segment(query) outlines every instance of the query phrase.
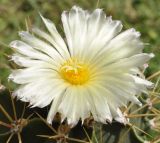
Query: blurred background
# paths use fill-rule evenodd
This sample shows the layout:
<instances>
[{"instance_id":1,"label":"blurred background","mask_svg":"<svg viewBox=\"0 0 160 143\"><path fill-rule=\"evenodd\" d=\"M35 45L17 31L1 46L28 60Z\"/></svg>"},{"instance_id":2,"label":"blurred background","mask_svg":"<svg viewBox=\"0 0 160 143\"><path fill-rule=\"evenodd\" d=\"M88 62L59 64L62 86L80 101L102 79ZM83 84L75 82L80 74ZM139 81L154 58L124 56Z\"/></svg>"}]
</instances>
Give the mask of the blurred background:
<instances>
[{"instance_id":1,"label":"blurred background","mask_svg":"<svg viewBox=\"0 0 160 143\"><path fill-rule=\"evenodd\" d=\"M141 38L144 43L146 43L145 52L152 52L156 55L155 58L150 61L150 67L147 69L146 74L148 76L159 70L160 66L160 6L160 0L0 0L0 75L1 83L5 85L7 84L7 77L10 72L10 67L14 68L9 61L8 57L12 52L8 45L12 40L19 39L18 35L18 31L22 30L26 30L26 22L28 26L35 25L42 29L45 28L43 24L38 13L40 12L46 17L52 20L56 25L59 30L63 35L63 31L61 21L61 14L63 10L68 10L74 5L80 6L85 9L94 10L96 7L103 8L107 15L112 15L113 19L117 19L122 21L123 25L124 25L123 30L133 27L137 30L141 32Z\"/></svg>"}]
</instances>

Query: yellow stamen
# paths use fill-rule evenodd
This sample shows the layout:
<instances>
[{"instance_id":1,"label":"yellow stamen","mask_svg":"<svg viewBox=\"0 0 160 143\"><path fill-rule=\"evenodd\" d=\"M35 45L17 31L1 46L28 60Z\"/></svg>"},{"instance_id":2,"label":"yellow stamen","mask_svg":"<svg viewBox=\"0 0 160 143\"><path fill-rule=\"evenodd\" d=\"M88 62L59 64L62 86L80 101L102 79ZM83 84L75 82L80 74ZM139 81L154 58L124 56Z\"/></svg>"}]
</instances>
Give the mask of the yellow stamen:
<instances>
[{"instance_id":1,"label":"yellow stamen","mask_svg":"<svg viewBox=\"0 0 160 143\"><path fill-rule=\"evenodd\" d=\"M60 73L63 79L74 85L79 85L83 84L88 81L89 77L89 70L87 65L80 63L75 59L71 58L73 59L68 60L62 65L60 69Z\"/></svg>"}]
</instances>

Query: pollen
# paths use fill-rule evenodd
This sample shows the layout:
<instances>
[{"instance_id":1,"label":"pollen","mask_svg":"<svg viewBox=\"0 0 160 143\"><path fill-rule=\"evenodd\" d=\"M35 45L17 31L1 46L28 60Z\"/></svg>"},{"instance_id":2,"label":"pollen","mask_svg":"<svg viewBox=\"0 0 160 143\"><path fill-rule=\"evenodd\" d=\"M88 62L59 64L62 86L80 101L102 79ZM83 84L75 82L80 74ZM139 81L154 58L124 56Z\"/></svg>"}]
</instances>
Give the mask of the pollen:
<instances>
[{"instance_id":1,"label":"pollen","mask_svg":"<svg viewBox=\"0 0 160 143\"><path fill-rule=\"evenodd\" d=\"M71 58L73 59L68 60L63 64L62 65L60 69L60 73L63 79L70 83L74 85L81 85L86 83L89 79L89 74L90 76L88 66L84 64L79 62L75 59Z\"/></svg>"}]
</instances>

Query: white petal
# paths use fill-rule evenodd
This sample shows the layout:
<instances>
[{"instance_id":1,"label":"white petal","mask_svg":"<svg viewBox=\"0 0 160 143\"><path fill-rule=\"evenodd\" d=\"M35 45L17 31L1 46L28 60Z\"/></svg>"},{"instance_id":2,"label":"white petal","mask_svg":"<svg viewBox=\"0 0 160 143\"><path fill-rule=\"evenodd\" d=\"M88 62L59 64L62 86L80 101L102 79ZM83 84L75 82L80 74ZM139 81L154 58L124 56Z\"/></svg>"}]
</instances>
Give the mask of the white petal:
<instances>
[{"instance_id":1,"label":"white petal","mask_svg":"<svg viewBox=\"0 0 160 143\"><path fill-rule=\"evenodd\" d=\"M66 116L68 123L68 124L73 126L78 123L78 121L80 117L79 112L77 106L79 106L78 103L78 97L76 97L77 95L76 89L73 85L73 87L70 87L66 90L64 98L62 100L61 104L59 106L58 111L62 114L62 118L63 120Z\"/></svg>"},{"instance_id":2,"label":"white petal","mask_svg":"<svg viewBox=\"0 0 160 143\"><path fill-rule=\"evenodd\" d=\"M62 62L64 60L60 54L54 49L55 48L45 42L37 38L29 33L30 32L25 31L21 31L20 33L19 31L19 35L23 41L24 41L33 47L33 48L38 50L44 53L49 56L56 62L60 61Z\"/></svg>"},{"instance_id":3,"label":"white petal","mask_svg":"<svg viewBox=\"0 0 160 143\"><path fill-rule=\"evenodd\" d=\"M62 89L66 88L66 84L65 84L60 80L50 79L37 79L37 81L35 81L26 85L22 86L17 90L13 93L13 95L19 97L17 98L23 101L28 102L34 107L34 106L38 106L42 108L43 107L48 105L56 96L56 94L53 94L53 89L54 91L54 92L58 90L62 90ZM47 84L48 86L44 88L44 85ZM39 90L40 89L42 90Z\"/></svg>"},{"instance_id":4,"label":"white petal","mask_svg":"<svg viewBox=\"0 0 160 143\"><path fill-rule=\"evenodd\" d=\"M69 13L65 11L62 15L62 20L67 40L71 53L71 55L79 56L79 54L81 58L88 58L94 56L99 51L104 47L104 45L120 31L122 27L121 23L118 21L112 21L110 16L106 18L106 17L102 9L97 9L92 13L90 14L86 11L85 11L78 7L74 6L70 11ZM90 51L86 53L86 49ZM88 54L93 54L91 55L88 57Z\"/></svg>"},{"instance_id":5,"label":"white petal","mask_svg":"<svg viewBox=\"0 0 160 143\"><path fill-rule=\"evenodd\" d=\"M112 116L110 112L110 110L108 104L108 99L106 98L107 94L106 96L107 93L102 90L102 88L98 85L93 85L88 87L88 92L90 93L90 97L88 97L88 99L91 109L91 113L92 113L95 120L98 121L103 122L101 123L106 123L106 120L109 120L111 123L112 119Z\"/></svg>"},{"instance_id":6,"label":"white petal","mask_svg":"<svg viewBox=\"0 0 160 143\"><path fill-rule=\"evenodd\" d=\"M136 83L144 85L148 87L153 87L154 84L151 82L136 76L132 76L134 79Z\"/></svg>"},{"instance_id":7,"label":"white petal","mask_svg":"<svg viewBox=\"0 0 160 143\"><path fill-rule=\"evenodd\" d=\"M40 15L42 19L46 26L46 27L52 36L54 38L52 39L47 36L47 37L46 36L46 33L44 36L44 32L42 35L42 32L38 31L40 32L39 34L45 38L45 37L47 38L48 37L49 39L48 39L56 48L60 53L61 54L64 56L68 57L69 55L67 54L69 54L65 43L64 41L58 32L53 22L52 22L48 19L45 18L41 15Z\"/></svg>"},{"instance_id":8,"label":"white petal","mask_svg":"<svg viewBox=\"0 0 160 143\"><path fill-rule=\"evenodd\" d=\"M57 95L60 95L56 97L52 102L52 104L49 111L47 118L47 122L50 124L52 124L52 122L54 118L54 117L58 111L57 110L59 105L61 101L63 96L64 96L63 92L61 92Z\"/></svg>"},{"instance_id":9,"label":"white petal","mask_svg":"<svg viewBox=\"0 0 160 143\"><path fill-rule=\"evenodd\" d=\"M135 81L135 84L136 82L138 89L139 87L139 93L143 92L147 94L148 94L147 88L153 88L154 86L155 85L151 82L136 76L132 76Z\"/></svg>"},{"instance_id":10,"label":"white petal","mask_svg":"<svg viewBox=\"0 0 160 143\"><path fill-rule=\"evenodd\" d=\"M120 109L118 107L117 110L117 114L114 118L115 120L121 123L126 124L127 124L128 121L127 120L123 114L122 113Z\"/></svg>"},{"instance_id":11,"label":"white petal","mask_svg":"<svg viewBox=\"0 0 160 143\"><path fill-rule=\"evenodd\" d=\"M43 38L51 44L52 44L52 45L63 57L64 58L67 60L68 58L69 60L70 54L69 56L69 52L64 42L65 41L60 41L63 39L61 37L61 40L58 38L52 37L48 34L44 32L37 28L33 28L32 31L36 34L38 35L36 36L39 36Z\"/></svg>"},{"instance_id":12,"label":"white petal","mask_svg":"<svg viewBox=\"0 0 160 143\"><path fill-rule=\"evenodd\" d=\"M54 99L50 108L50 110L47 117L47 122L51 124L55 115L58 111L58 108L61 102L62 102L62 99L65 95L66 90L65 92L66 89L67 91L67 86L66 88L59 90L55 93L56 97Z\"/></svg>"},{"instance_id":13,"label":"white petal","mask_svg":"<svg viewBox=\"0 0 160 143\"><path fill-rule=\"evenodd\" d=\"M37 92L38 97L37 95L37 99L36 97L34 101L33 98L30 102L33 106L31 107L40 107L42 108L50 104L52 100L53 100L63 92L68 86L68 84L64 84L63 82L56 81L54 82L58 82L53 84L55 85L49 85L47 90L46 88L43 93L42 90L39 95ZM46 95L47 93L47 97Z\"/></svg>"},{"instance_id":14,"label":"white petal","mask_svg":"<svg viewBox=\"0 0 160 143\"><path fill-rule=\"evenodd\" d=\"M25 84L31 82L33 82L38 79L49 78L54 78L59 79L61 78L57 72L52 69L43 69L31 67L32 68L21 69L13 71L9 76L9 79L16 83L21 84Z\"/></svg>"},{"instance_id":15,"label":"white petal","mask_svg":"<svg viewBox=\"0 0 160 143\"><path fill-rule=\"evenodd\" d=\"M90 117L90 108L89 104L87 100L89 96L88 92L85 87L80 86L79 88L78 86L77 93L77 100L78 98L77 102L78 100L77 106L79 113L79 115L82 121L82 125L83 124L84 120L89 117Z\"/></svg>"},{"instance_id":16,"label":"white petal","mask_svg":"<svg viewBox=\"0 0 160 143\"><path fill-rule=\"evenodd\" d=\"M72 86L74 87L70 87L70 89L66 89L69 91L66 91L65 95L60 105L58 110L61 114L62 122L66 117L68 122L68 123L72 125L73 126L77 123L80 118L81 118L83 124L84 120L90 116L90 109L89 104L87 100L88 99L87 97L89 96L87 91L86 91L85 87L81 86Z\"/></svg>"},{"instance_id":17,"label":"white petal","mask_svg":"<svg viewBox=\"0 0 160 143\"><path fill-rule=\"evenodd\" d=\"M118 62L111 63L109 64L107 60L105 65L102 66L105 66L106 70L108 69L109 70L113 70L111 71L117 70L117 71L121 70L122 71L129 70L133 68L139 67L146 63L147 62L151 59L151 56L150 55L145 53L140 53L142 54L138 54L128 58L124 58L117 61Z\"/></svg>"},{"instance_id":18,"label":"white petal","mask_svg":"<svg viewBox=\"0 0 160 143\"><path fill-rule=\"evenodd\" d=\"M88 30L87 32L88 36L87 40L91 42L90 43L88 47L86 45L86 47L89 52L85 53L85 49L83 54L85 54L89 53L89 55L86 55L88 62L92 61L99 53L99 52L103 51L103 50L110 40L114 37L121 31L122 27L122 26L121 22L116 20L112 20L111 17L108 17L106 18L104 13L103 10L99 9L96 9L91 15L88 20Z\"/></svg>"},{"instance_id":19,"label":"white petal","mask_svg":"<svg viewBox=\"0 0 160 143\"><path fill-rule=\"evenodd\" d=\"M125 106L129 100L135 103L140 105L141 104L137 98L134 96L139 92L139 88L138 86L133 79L131 75L127 74L122 74L118 75L114 74L115 75L109 75L105 77L105 75L104 75L102 80L96 81L96 84L103 86L106 89L100 89L103 90L107 90L106 93L108 92L108 96L111 97L107 99L110 100L112 99L116 103L118 104L116 105ZM117 99L117 96L120 97L121 100L120 101L118 97Z\"/></svg>"},{"instance_id":20,"label":"white petal","mask_svg":"<svg viewBox=\"0 0 160 143\"><path fill-rule=\"evenodd\" d=\"M71 55L72 56L79 55L81 51L80 49L83 49L85 45L83 44L87 43L85 41L87 37L86 38L87 19L85 12L85 11L78 7L74 6L70 11L69 13L67 12L63 12L62 15L62 20L63 26L65 33L69 48Z\"/></svg>"},{"instance_id":21,"label":"white petal","mask_svg":"<svg viewBox=\"0 0 160 143\"><path fill-rule=\"evenodd\" d=\"M93 61L94 59L96 63L101 62L102 64L105 59L109 64L109 62L113 62L120 59L125 58L127 58L136 54L138 54L142 52L143 48L143 43L139 40L139 36L140 36L139 32L136 32L133 28L128 30L127 30L118 35L112 39L109 43L105 45L105 48L98 53L94 58Z\"/></svg>"},{"instance_id":22,"label":"white petal","mask_svg":"<svg viewBox=\"0 0 160 143\"><path fill-rule=\"evenodd\" d=\"M29 57L25 57L19 54L14 54L11 56L11 60L13 61L20 66L25 67L32 67L45 68L52 69L56 70L58 68L53 64L49 64L51 63L39 60L31 59Z\"/></svg>"},{"instance_id":23,"label":"white petal","mask_svg":"<svg viewBox=\"0 0 160 143\"><path fill-rule=\"evenodd\" d=\"M10 47L14 48L17 52L21 54L30 58L44 61L55 64L55 61L54 63L53 59L46 55L34 49L29 45L21 41L15 40L17 41L13 41L10 43Z\"/></svg>"}]
</instances>

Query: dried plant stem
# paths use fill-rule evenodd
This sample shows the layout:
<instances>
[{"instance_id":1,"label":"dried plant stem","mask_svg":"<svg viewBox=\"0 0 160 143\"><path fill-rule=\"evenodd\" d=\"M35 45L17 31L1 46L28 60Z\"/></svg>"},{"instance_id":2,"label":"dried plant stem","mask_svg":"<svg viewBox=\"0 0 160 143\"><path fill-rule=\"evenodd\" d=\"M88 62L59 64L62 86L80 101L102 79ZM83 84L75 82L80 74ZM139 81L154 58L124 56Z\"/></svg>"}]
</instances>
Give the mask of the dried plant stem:
<instances>
[{"instance_id":1,"label":"dried plant stem","mask_svg":"<svg viewBox=\"0 0 160 143\"><path fill-rule=\"evenodd\" d=\"M25 101L24 105L21 116L21 119L23 119L25 113L26 103Z\"/></svg>"},{"instance_id":2,"label":"dried plant stem","mask_svg":"<svg viewBox=\"0 0 160 143\"><path fill-rule=\"evenodd\" d=\"M160 141L160 136L156 137L153 141L152 139L151 143L159 143Z\"/></svg>"},{"instance_id":3,"label":"dried plant stem","mask_svg":"<svg viewBox=\"0 0 160 143\"><path fill-rule=\"evenodd\" d=\"M100 137L101 143L103 143L103 137L102 126L99 128L101 128L100 131Z\"/></svg>"},{"instance_id":4,"label":"dried plant stem","mask_svg":"<svg viewBox=\"0 0 160 143\"><path fill-rule=\"evenodd\" d=\"M120 138L119 143L123 143L125 141L123 140L124 138L127 134L128 132L129 134L129 132L132 128L133 125L131 126L124 132Z\"/></svg>"},{"instance_id":5,"label":"dried plant stem","mask_svg":"<svg viewBox=\"0 0 160 143\"><path fill-rule=\"evenodd\" d=\"M64 138L68 140L77 142L82 143L91 143L89 142L88 142L81 140L73 138L67 137L63 135L47 136L49 135L37 135L37 136L51 139L55 139Z\"/></svg>"},{"instance_id":6,"label":"dried plant stem","mask_svg":"<svg viewBox=\"0 0 160 143\"><path fill-rule=\"evenodd\" d=\"M99 143L95 134L95 127L93 125L93 128L92 139L95 139L95 142L98 143Z\"/></svg>"},{"instance_id":7,"label":"dried plant stem","mask_svg":"<svg viewBox=\"0 0 160 143\"><path fill-rule=\"evenodd\" d=\"M96 8L100 7L99 6L100 0L97 0Z\"/></svg>"},{"instance_id":8,"label":"dried plant stem","mask_svg":"<svg viewBox=\"0 0 160 143\"><path fill-rule=\"evenodd\" d=\"M89 142L88 142L81 140L73 138L70 138L66 137L67 140L73 141L81 143L91 143Z\"/></svg>"},{"instance_id":9,"label":"dried plant stem","mask_svg":"<svg viewBox=\"0 0 160 143\"><path fill-rule=\"evenodd\" d=\"M5 47L9 47L9 45L1 41L0 40L0 45Z\"/></svg>"},{"instance_id":10,"label":"dried plant stem","mask_svg":"<svg viewBox=\"0 0 160 143\"><path fill-rule=\"evenodd\" d=\"M160 103L160 99L159 101L154 102L154 104L159 104Z\"/></svg>"},{"instance_id":11,"label":"dried plant stem","mask_svg":"<svg viewBox=\"0 0 160 143\"><path fill-rule=\"evenodd\" d=\"M5 142L8 143L11 141L11 140L14 134L13 132L12 135L11 133L7 141Z\"/></svg>"},{"instance_id":12,"label":"dried plant stem","mask_svg":"<svg viewBox=\"0 0 160 143\"><path fill-rule=\"evenodd\" d=\"M131 111L131 114L134 114L148 106L148 104L145 104L145 105L141 107L136 110L135 109L132 113Z\"/></svg>"},{"instance_id":13,"label":"dried plant stem","mask_svg":"<svg viewBox=\"0 0 160 143\"><path fill-rule=\"evenodd\" d=\"M43 122L56 134L58 134L58 133L52 126L48 124L44 118L36 112L36 113Z\"/></svg>"},{"instance_id":14,"label":"dried plant stem","mask_svg":"<svg viewBox=\"0 0 160 143\"><path fill-rule=\"evenodd\" d=\"M4 126L8 128L12 128L12 126L11 125L4 122L0 121L0 125Z\"/></svg>"},{"instance_id":15,"label":"dried plant stem","mask_svg":"<svg viewBox=\"0 0 160 143\"><path fill-rule=\"evenodd\" d=\"M155 78L155 77L160 75L160 71L157 72L148 77L147 80L151 80L151 79Z\"/></svg>"},{"instance_id":16,"label":"dried plant stem","mask_svg":"<svg viewBox=\"0 0 160 143\"><path fill-rule=\"evenodd\" d=\"M131 102L125 111L125 113L128 113L131 108L134 104L132 103Z\"/></svg>"},{"instance_id":17,"label":"dried plant stem","mask_svg":"<svg viewBox=\"0 0 160 143\"><path fill-rule=\"evenodd\" d=\"M13 123L13 119L12 118L3 107L0 103L0 108L1 110L11 123L12 121Z\"/></svg>"},{"instance_id":18,"label":"dried plant stem","mask_svg":"<svg viewBox=\"0 0 160 143\"><path fill-rule=\"evenodd\" d=\"M147 93L150 93L148 94L155 96L159 96L160 94L160 93L151 91Z\"/></svg>"},{"instance_id":19,"label":"dried plant stem","mask_svg":"<svg viewBox=\"0 0 160 143\"><path fill-rule=\"evenodd\" d=\"M55 136L43 135L37 135L37 136L45 138L47 138L51 139L55 137ZM57 138L57 135L56 136ZM59 136L58 135L58 137L59 137Z\"/></svg>"},{"instance_id":20,"label":"dried plant stem","mask_svg":"<svg viewBox=\"0 0 160 143\"><path fill-rule=\"evenodd\" d=\"M128 118L135 118L140 117L151 116L155 116L160 115L160 114L132 114L125 116Z\"/></svg>"},{"instance_id":21,"label":"dried plant stem","mask_svg":"<svg viewBox=\"0 0 160 143\"><path fill-rule=\"evenodd\" d=\"M27 121L28 120L35 114L33 113L31 114L27 117Z\"/></svg>"},{"instance_id":22,"label":"dried plant stem","mask_svg":"<svg viewBox=\"0 0 160 143\"><path fill-rule=\"evenodd\" d=\"M156 113L160 114L160 111L157 109L153 107L152 107L151 111L156 114L158 114Z\"/></svg>"},{"instance_id":23,"label":"dried plant stem","mask_svg":"<svg viewBox=\"0 0 160 143\"><path fill-rule=\"evenodd\" d=\"M160 141L160 137L158 140L154 141L154 143L159 143Z\"/></svg>"},{"instance_id":24,"label":"dried plant stem","mask_svg":"<svg viewBox=\"0 0 160 143\"><path fill-rule=\"evenodd\" d=\"M144 105L136 110L135 110L132 112L130 113L132 114L136 113L141 110L148 106L148 104L146 104ZM154 97L151 101L152 105L154 103L155 105L155 102L157 98L158 97ZM159 100L158 104L160 102Z\"/></svg>"},{"instance_id":25,"label":"dried plant stem","mask_svg":"<svg viewBox=\"0 0 160 143\"><path fill-rule=\"evenodd\" d=\"M158 97L156 97L158 96L154 97L151 101L151 102L153 105L156 101Z\"/></svg>"},{"instance_id":26,"label":"dried plant stem","mask_svg":"<svg viewBox=\"0 0 160 143\"><path fill-rule=\"evenodd\" d=\"M92 142L85 128L83 126L83 129L90 143L92 143Z\"/></svg>"},{"instance_id":27,"label":"dried plant stem","mask_svg":"<svg viewBox=\"0 0 160 143\"><path fill-rule=\"evenodd\" d=\"M128 123L128 125L135 129L136 129L150 137L153 138L152 136L144 131L138 127L130 123Z\"/></svg>"},{"instance_id":28,"label":"dried plant stem","mask_svg":"<svg viewBox=\"0 0 160 143\"><path fill-rule=\"evenodd\" d=\"M13 98L11 94L11 91L10 94L12 104L14 116L14 117L17 122L17 117L16 110Z\"/></svg>"},{"instance_id":29,"label":"dried plant stem","mask_svg":"<svg viewBox=\"0 0 160 143\"><path fill-rule=\"evenodd\" d=\"M22 141L20 133L16 134L18 135L18 139L19 143L22 143Z\"/></svg>"}]
</instances>

